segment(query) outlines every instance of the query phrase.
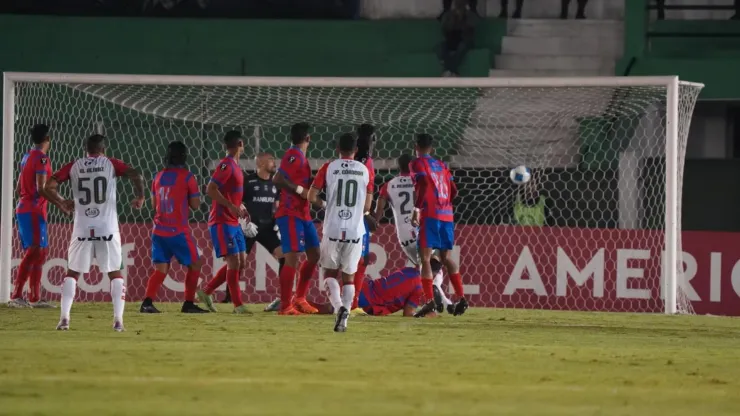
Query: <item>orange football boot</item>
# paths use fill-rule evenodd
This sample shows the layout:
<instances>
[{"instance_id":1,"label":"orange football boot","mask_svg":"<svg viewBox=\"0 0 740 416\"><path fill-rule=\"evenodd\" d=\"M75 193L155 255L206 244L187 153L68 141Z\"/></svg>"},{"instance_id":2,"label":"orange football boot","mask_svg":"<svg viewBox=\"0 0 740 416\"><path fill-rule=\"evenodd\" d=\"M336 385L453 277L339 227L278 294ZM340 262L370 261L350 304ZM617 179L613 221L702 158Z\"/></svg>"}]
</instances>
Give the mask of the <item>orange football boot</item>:
<instances>
[{"instance_id":1,"label":"orange football boot","mask_svg":"<svg viewBox=\"0 0 740 416\"><path fill-rule=\"evenodd\" d=\"M293 306L300 312L304 314L317 314L319 311L315 307L311 306L305 298L296 298L293 303Z\"/></svg>"},{"instance_id":2,"label":"orange football boot","mask_svg":"<svg viewBox=\"0 0 740 416\"><path fill-rule=\"evenodd\" d=\"M278 315L282 315L293 316L301 315L303 314L291 305L290 304L287 308L281 309L278 313Z\"/></svg>"}]
</instances>

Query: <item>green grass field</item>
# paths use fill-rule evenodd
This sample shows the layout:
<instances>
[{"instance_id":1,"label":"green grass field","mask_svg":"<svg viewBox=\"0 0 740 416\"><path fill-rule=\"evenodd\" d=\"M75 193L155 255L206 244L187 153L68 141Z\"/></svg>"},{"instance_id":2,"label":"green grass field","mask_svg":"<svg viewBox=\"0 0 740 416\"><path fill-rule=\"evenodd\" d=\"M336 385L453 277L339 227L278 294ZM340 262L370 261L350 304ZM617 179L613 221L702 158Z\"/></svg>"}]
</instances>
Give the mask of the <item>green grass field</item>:
<instances>
[{"instance_id":1,"label":"green grass field","mask_svg":"<svg viewBox=\"0 0 740 416\"><path fill-rule=\"evenodd\" d=\"M69 333L55 331L59 310L0 310L0 415L144 415L466 415L740 415L740 319L705 317L472 309L465 316L422 319L352 317L347 334L332 333L333 321L329 316L281 317L260 312L250 317L222 313L196 316L178 314L179 305L160 304L167 313L160 315L138 315L138 304L129 303L125 333L112 332L110 304L75 304Z\"/></svg>"}]
</instances>

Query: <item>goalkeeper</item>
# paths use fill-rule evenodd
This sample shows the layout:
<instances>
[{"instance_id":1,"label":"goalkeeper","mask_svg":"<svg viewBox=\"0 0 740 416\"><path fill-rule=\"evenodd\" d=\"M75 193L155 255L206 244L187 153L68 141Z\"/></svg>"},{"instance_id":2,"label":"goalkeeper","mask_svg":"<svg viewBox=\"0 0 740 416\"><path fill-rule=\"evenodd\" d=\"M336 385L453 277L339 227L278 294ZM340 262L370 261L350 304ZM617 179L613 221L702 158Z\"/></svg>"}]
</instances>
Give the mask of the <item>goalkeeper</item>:
<instances>
[{"instance_id":1,"label":"goalkeeper","mask_svg":"<svg viewBox=\"0 0 740 416\"><path fill-rule=\"evenodd\" d=\"M259 153L256 158L256 171L251 174L245 174L244 181L243 202L249 214L249 220L239 220L246 239L246 249L248 254L257 242L267 249L275 258L279 259L281 270L284 262L279 233L274 218L279 191L271 180L277 169L274 157L268 153ZM230 302L230 295L227 288L225 303ZM274 305L270 305L276 307L280 304Z\"/></svg>"}]
</instances>

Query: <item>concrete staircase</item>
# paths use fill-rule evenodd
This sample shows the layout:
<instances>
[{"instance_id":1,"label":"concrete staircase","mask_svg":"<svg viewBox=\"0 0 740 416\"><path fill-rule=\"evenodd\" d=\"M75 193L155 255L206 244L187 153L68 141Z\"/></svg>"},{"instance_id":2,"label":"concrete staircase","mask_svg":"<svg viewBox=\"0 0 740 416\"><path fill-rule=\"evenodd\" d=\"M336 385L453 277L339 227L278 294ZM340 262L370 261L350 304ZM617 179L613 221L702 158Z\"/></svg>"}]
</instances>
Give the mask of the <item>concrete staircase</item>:
<instances>
[{"instance_id":1,"label":"concrete staircase","mask_svg":"<svg viewBox=\"0 0 740 416\"><path fill-rule=\"evenodd\" d=\"M579 144L578 136L579 118L602 115L612 98L613 88L562 88L494 88L483 92L459 150L462 164L484 167L504 167L525 164L532 166L567 167L579 163ZM621 56L623 47L622 21L523 19L508 21L508 35L503 39L502 53L495 57L495 68L490 71L490 77L576 77L613 76L617 59Z\"/></svg>"}]
</instances>

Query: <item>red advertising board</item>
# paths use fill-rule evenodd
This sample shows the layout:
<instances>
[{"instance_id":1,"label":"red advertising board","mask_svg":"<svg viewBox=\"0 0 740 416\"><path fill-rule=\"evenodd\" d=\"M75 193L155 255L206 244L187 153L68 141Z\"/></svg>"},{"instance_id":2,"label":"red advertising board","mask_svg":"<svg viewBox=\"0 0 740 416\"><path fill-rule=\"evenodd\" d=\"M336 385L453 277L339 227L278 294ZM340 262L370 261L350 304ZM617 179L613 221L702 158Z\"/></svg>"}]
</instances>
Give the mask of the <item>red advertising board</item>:
<instances>
[{"instance_id":1,"label":"red advertising board","mask_svg":"<svg viewBox=\"0 0 740 416\"><path fill-rule=\"evenodd\" d=\"M472 306L520 308L646 312L663 312L663 303L661 293L662 233L656 231L461 225L456 227L456 245L453 255L458 261ZM684 271L681 284L695 311L701 314L740 315L740 233L683 232ZM150 270L150 224L121 224L124 265L129 300L142 300ZM250 302L268 302L277 296L277 262L261 246L251 252L248 270L242 277L246 299ZM51 243L49 259L43 269L42 286L47 298L58 299L59 287L66 265L66 251L70 228L65 225L52 225L49 230ZM373 263L368 268L368 274L375 278L407 263L396 239L393 225L384 225L373 237ZM109 283L96 270L79 280L79 299L83 301L103 301L109 299ZM182 296L184 272L176 265L159 293L161 300L180 301ZM206 260L204 275L209 276L221 263L212 256L206 225L194 226L194 233ZM13 267L17 266L21 253L14 243ZM318 278L311 296L321 297Z\"/></svg>"}]
</instances>

